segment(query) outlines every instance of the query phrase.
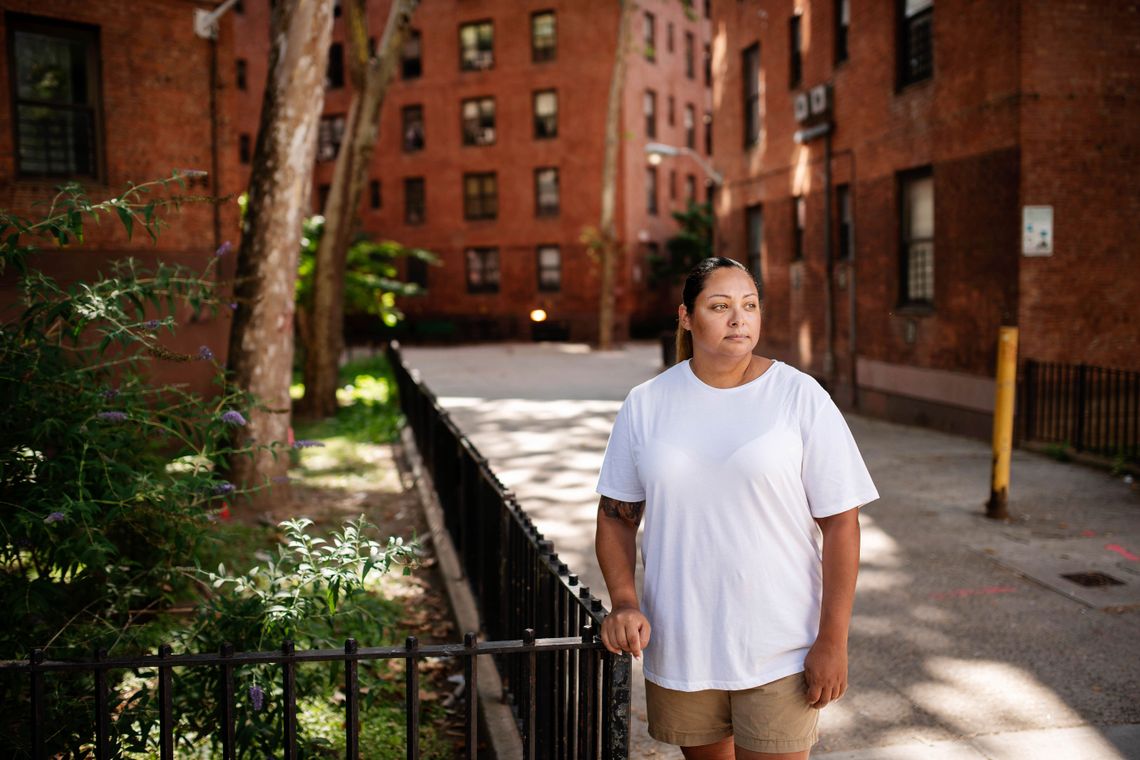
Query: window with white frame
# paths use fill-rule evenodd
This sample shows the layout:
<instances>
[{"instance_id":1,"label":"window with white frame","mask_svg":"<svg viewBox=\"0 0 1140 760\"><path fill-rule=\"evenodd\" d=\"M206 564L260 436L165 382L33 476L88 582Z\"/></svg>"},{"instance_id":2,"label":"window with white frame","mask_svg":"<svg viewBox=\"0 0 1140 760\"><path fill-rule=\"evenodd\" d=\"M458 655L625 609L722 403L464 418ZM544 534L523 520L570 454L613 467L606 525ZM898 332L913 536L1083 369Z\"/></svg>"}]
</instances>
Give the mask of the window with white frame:
<instances>
[{"instance_id":1,"label":"window with white frame","mask_svg":"<svg viewBox=\"0 0 1140 760\"><path fill-rule=\"evenodd\" d=\"M321 117L318 128L318 134L317 161L322 162L332 161L336 159L343 139L345 124L345 115L328 115Z\"/></svg>"},{"instance_id":2,"label":"window with white frame","mask_svg":"<svg viewBox=\"0 0 1140 760\"><path fill-rule=\"evenodd\" d=\"M558 133L558 98L555 90L535 91L533 99L534 121L534 135L536 139L548 139L556 137Z\"/></svg>"},{"instance_id":3,"label":"window with white frame","mask_svg":"<svg viewBox=\"0 0 1140 760\"><path fill-rule=\"evenodd\" d=\"M498 293L500 286L500 272L499 249L495 247L475 247L466 249L465 253L466 275L467 289L469 293Z\"/></svg>"},{"instance_id":4,"label":"window with white frame","mask_svg":"<svg viewBox=\"0 0 1140 760\"><path fill-rule=\"evenodd\" d=\"M545 292L556 292L561 290L562 278L562 266L560 249L558 245L542 245L537 247L537 268L538 290Z\"/></svg>"},{"instance_id":5,"label":"window with white frame","mask_svg":"<svg viewBox=\"0 0 1140 760\"><path fill-rule=\"evenodd\" d=\"M532 60L537 63L555 60L557 51L556 18L554 11L543 11L532 14Z\"/></svg>"},{"instance_id":6,"label":"window with white frame","mask_svg":"<svg viewBox=\"0 0 1140 760\"><path fill-rule=\"evenodd\" d=\"M928 167L900 175L901 213L901 271L902 275L901 292L903 305L932 306L934 299L934 231L935 227L934 186L933 175Z\"/></svg>"},{"instance_id":7,"label":"window with white frame","mask_svg":"<svg viewBox=\"0 0 1140 760\"><path fill-rule=\"evenodd\" d=\"M547 167L535 169L535 207L537 216L558 216L560 207L559 172L557 168Z\"/></svg>"},{"instance_id":8,"label":"window with white frame","mask_svg":"<svg viewBox=\"0 0 1140 760\"><path fill-rule=\"evenodd\" d=\"M489 20L464 24L460 26L460 70L469 71L487 70L494 66L494 41L493 22Z\"/></svg>"},{"instance_id":9,"label":"window with white frame","mask_svg":"<svg viewBox=\"0 0 1140 760\"><path fill-rule=\"evenodd\" d=\"M495 99L491 96L464 100L461 105L462 123L462 141L465 146L485 146L494 144L496 139L496 112Z\"/></svg>"}]
</instances>

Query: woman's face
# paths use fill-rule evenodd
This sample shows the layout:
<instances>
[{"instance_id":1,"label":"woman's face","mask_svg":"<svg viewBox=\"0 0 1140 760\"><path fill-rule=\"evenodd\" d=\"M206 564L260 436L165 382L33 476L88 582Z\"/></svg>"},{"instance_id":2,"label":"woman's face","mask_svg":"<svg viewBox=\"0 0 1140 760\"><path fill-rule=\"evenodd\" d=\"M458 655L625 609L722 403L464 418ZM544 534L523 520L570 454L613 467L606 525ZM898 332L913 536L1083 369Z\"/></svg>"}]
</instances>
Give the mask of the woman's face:
<instances>
[{"instance_id":1,"label":"woman's face","mask_svg":"<svg viewBox=\"0 0 1140 760\"><path fill-rule=\"evenodd\" d=\"M758 342L761 324L760 301L754 282L747 273L732 267L725 267L715 271L706 279L704 289L697 295L691 314L682 303L678 313L681 326L692 333L694 357L708 356L741 357L750 355Z\"/></svg>"}]
</instances>

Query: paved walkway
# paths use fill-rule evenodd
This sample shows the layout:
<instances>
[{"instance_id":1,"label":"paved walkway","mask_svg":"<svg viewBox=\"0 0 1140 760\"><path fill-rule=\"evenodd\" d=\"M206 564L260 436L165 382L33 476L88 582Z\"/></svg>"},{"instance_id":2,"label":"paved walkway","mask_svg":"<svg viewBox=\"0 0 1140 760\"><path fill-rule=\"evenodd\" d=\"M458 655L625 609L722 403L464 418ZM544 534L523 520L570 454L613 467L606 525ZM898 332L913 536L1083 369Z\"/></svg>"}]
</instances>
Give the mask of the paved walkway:
<instances>
[{"instance_id":1,"label":"paved walkway","mask_svg":"<svg viewBox=\"0 0 1140 760\"><path fill-rule=\"evenodd\" d=\"M985 443L851 415L847 418L883 497L863 512L863 558L851 638L851 689L844 699L824 710L815 760L1052 760L1140 760L1140 500L1135 486L1102 472L1019 451L1014 452L1009 525L981 517L988 490L990 452ZM634 344L620 351L597 353L575 344L501 344L440 349L408 347L405 355L525 507L565 560L603 600L607 597L592 547L596 499L593 488L612 419L628 389L660 370L659 346ZM633 758L679 758L681 753L646 736L643 693L639 687L634 698ZM1084 588L1060 576L1076 572L1101 573L1123 582L1109 588Z\"/></svg>"}]
</instances>

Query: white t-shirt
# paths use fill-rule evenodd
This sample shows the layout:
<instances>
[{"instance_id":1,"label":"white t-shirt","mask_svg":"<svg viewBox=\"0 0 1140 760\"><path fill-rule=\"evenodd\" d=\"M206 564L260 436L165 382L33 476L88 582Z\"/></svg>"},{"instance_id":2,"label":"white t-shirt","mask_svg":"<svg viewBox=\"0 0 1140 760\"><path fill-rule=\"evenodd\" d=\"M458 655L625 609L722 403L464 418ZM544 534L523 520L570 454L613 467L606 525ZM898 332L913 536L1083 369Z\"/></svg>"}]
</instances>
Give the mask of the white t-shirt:
<instances>
[{"instance_id":1,"label":"white t-shirt","mask_svg":"<svg viewBox=\"0 0 1140 760\"><path fill-rule=\"evenodd\" d=\"M646 572L641 607L651 626L651 641L644 651L644 674L649 681L673 690L748 689L802 671L806 654L818 635L822 585L822 534L813 519L834 515L877 499L878 494L842 415L822 387L811 377L779 361L750 383L727 389L712 388L696 377L686 360L631 390L620 410L611 433L596 492L619 501L645 502L642 558Z\"/></svg>"}]
</instances>

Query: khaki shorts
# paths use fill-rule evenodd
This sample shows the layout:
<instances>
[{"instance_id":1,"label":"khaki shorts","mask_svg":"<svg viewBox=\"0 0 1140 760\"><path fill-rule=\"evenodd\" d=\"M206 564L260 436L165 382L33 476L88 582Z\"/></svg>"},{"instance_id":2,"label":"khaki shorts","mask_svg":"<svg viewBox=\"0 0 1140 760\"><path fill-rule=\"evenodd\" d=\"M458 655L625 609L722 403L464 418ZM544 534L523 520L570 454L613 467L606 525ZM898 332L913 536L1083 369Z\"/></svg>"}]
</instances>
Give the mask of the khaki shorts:
<instances>
[{"instance_id":1,"label":"khaki shorts","mask_svg":"<svg viewBox=\"0 0 1140 760\"><path fill-rule=\"evenodd\" d=\"M733 737L736 745L748 750L765 753L798 752L810 749L817 742L819 710L809 707L806 697L806 684L803 673L798 673L758 687L742 690L708 690L685 692L667 689L646 680L649 734L658 741L681 746L701 746Z\"/></svg>"}]
</instances>

